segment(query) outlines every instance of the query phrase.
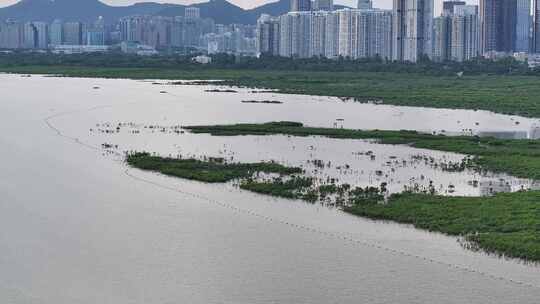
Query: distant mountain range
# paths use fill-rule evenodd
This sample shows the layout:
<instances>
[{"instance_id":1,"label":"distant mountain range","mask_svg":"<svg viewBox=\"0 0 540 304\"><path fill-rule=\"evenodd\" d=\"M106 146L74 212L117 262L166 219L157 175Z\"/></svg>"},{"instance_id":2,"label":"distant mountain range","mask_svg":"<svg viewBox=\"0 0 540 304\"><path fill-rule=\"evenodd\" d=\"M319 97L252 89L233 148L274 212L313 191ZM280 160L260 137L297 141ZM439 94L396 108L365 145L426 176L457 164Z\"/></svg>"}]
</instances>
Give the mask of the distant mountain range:
<instances>
[{"instance_id":1,"label":"distant mountain range","mask_svg":"<svg viewBox=\"0 0 540 304\"><path fill-rule=\"evenodd\" d=\"M97 0L22 0L16 4L0 9L0 20L11 18L21 21L43 21L50 22L57 18L66 21L77 21L90 22L102 15L107 22L114 22L120 17L137 14L171 16L184 16L185 5L149 3L140 3L128 6L110 6ZM245 10L225 0L209 0L208 2L192 5L200 8L202 17L215 19L216 23L227 24L235 23L248 24L254 24L261 14L280 15L286 13L290 6L290 0L282 0L257 7L253 9Z\"/></svg>"}]
</instances>

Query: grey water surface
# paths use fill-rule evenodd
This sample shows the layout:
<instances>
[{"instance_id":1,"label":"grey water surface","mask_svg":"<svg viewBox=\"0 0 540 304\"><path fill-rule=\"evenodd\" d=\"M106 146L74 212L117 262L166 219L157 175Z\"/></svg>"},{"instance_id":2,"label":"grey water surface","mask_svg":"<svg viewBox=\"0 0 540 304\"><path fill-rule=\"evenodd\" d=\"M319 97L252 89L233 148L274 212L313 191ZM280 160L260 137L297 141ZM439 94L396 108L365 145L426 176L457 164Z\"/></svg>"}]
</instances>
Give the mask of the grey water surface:
<instances>
[{"instance_id":1,"label":"grey water surface","mask_svg":"<svg viewBox=\"0 0 540 304\"><path fill-rule=\"evenodd\" d=\"M460 160L461 155L382 145L367 141L339 141L317 138L296 139L283 136L226 138L145 131L135 135L127 128L116 135L96 131L105 124L132 122L140 126L158 124L162 126L292 120L315 126L332 127L338 117L347 128L374 128L458 131L478 125L487 130L510 129L519 131L535 122L528 119L483 112L409 108L361 104L320 97L282 95L273 93L253 94L244 89L239 93L209 93L199 86L162 86L140 81L41 77L26 78L15 75L0 75L0 303L15 303L344 303L537 303L540 296L540 267L463 249L456 238L418 230L406 225L373 221L348 215L335 208L268 197L241 191L228 184L213 185L176 179L127 168L118 154L110 154L99 145L109 142L119 146L118 150L145 149L163 154L224 155L239 161L274 159L284 163L305 165L307 159L335 159L336 164L348 163L353 167L362 166L365 174L341 171L334 166L325 172L359 184L377 183L367 172L382 168L391 155L405 160L419 154L428 154L440 160ZM463 194L477 196L479 189L468 188L467 180L474 178L498 181L502 176L477 176L475 172L449 173L434 169L420 162L415 166L399 167L391 178L406 183L410 177L420 178L420 171L444 186L456 179ZM241 99L279 99L284 104L242 104ZM379 158L374 162L352 153L372 149ZM531 182L505 176L511 187L531 186Z\"/></svg>"}]
</instances>

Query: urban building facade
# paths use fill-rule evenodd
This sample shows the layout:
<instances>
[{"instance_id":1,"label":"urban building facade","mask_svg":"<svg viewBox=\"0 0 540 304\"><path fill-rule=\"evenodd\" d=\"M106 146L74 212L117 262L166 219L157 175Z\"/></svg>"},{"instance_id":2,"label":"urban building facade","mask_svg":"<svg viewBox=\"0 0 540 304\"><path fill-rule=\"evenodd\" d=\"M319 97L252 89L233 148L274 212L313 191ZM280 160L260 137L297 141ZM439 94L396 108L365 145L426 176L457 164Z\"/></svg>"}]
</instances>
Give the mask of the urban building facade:
<instances>
[{"instance_id":1,"label":"urban building facade","mask_svg":"<svg viewBox=\"0 0 540 304\"><path fill-rule=\"evenodd\" d=\"M272 48L270 46L279 44L279 55L286 57L296 57L300 58L319 57L334 58L341 57L353 59L375 57L379 57L390 60L392 55L392 12L388 10L372 9L363 10L355 9L341 9L343 10L331 11L291 12L279 17L279 21L268 16L264 16L259 19L257 28L258 38L258 53L275 54L276 47ZM279 39L275 37L279 34Z\"/></svg>"},{"instance_id":2,"label":"urban building facade","mask_svg":"<svg viewBox=\"0 0 540 304\"><path fill-rule=\"evenodd\" d=\"M532 34L531 51L534 53L540 53L540 0L532 0L533 8L533 16Z\"/></svg>"},{"instance_id":3,"label":"urban building facade","mask_svg":"<svg viewBox=\"0 0 540 304\"><path fill-rule=\"evenodd\" d=\"M371 0L358 0L357 7L359 9L371 9L373 8L373 4Z\"/></svg>"},{"instance_id":4,"label":"urban building facade","mask_svg":"<svg viewBox=\"0 0 540 304\"><path fill-rule=\"evenodd\" d=\"M318 11L333 11L334 9L334 1L332 0L315 0L313 3L313 10Z\"/></svg>"},{"instance_id":5,"label":"urban building facade","mask_svg":"<svg viewBox=\"0 0 540 304\"><path fill-rule=\"evenodd\" d=\"M393 5L393 60L415 62L423 56L431 57L432 53L432 35L433 29L432 25L433 17L433 0L394 0Z\"/></svg>"},{"instance_id":6,"label":"urban building facade","mask_svg":"<svg viewBox=\"0 0 540 304\"><path fill-rule=\"evenodd\" d=\"M514 52L528 52L530 47L530 41L531 15L531 0L516 0L516 19L515 48Z\"/></svg>"},{"instance_id":7,"label":"urban building facade","mask_svg":"<svg viewBox=\"0 0 540 304\"><path fill-rule=\"evenodd\" d=\"M442 15L445 16L453 15L454 13L454 7L457 6L462 5L466 5L466 2L464 1L455 0L452 0L448 1L443 1L443 4Z\"/></svg>"},{"instance_id":8,"label":"urban building facade","mask_svg":"<svg viewBox=\"0 0 540 304\"><path fill-rule=\"evenodd\" d=\"M291 0L291 4L290 11L292 12L311 11L312 9L312 4L311 0Z\"/></svg>"},{"instance_id":9,"label":"urban building facade","mask_svg":"<svg viewBox=\"0 0 540 304\"><path fill-rule=\"evenodd\" d=\"M434 18L433 27L434 25L433 38L433 50L432 59L438 62L442 62L450 60L451 47L452 35L452 18L450 12L444 12L441 16Z\"/></svg>"},{"instance_id":10,"label":"urban building facade","mask_svg":"<svg viewBox=\"0 0 540 304\"><path fill-rule=\"evenodd\" d=\"M258 54L265 54L275 56L279 56L280 42L280 19L272 16L263 14L257 21L257 32L256 36L257 40L256 45Z\"/></svg>"},{"instance_id":11,"label":"urban building facade","mask_svg":"<svg viewBox=\"0 0 540 304\"><path fill-rule=\"evenodd\" d=\"M460 62L473 59L479 56L479 30L478 7L474 5L462 5L454 7L454 13L452 17L452 25L451 34L452 38L451 43L451 60Z\"/></svg>"},{"instance_id":12,"label":"urban building facade","mask_svg":"<svg viewBox=\"0 0 540 304\"><path fill-rule=\"evenodd\" d=\"M483 54L493 52L511 53L515 50L516 38L517 10L517 0L480 0L480 9L479 16L481 29L480 33L481 47L481 53Z\"/></svg>"}]
</instances>

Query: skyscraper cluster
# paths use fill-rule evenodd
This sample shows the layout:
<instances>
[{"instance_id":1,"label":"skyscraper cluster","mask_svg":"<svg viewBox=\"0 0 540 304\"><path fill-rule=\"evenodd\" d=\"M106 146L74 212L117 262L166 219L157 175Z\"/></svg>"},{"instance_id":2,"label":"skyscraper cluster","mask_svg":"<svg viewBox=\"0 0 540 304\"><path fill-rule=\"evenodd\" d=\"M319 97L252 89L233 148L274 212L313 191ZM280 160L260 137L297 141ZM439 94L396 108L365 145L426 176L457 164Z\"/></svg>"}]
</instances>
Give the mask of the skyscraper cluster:
<instances>
[{"instance_id":1,"label":"skyscraper cluster","mask_svg":"<svg viewBox=\"0 0 540 304\"><path fill-rule=\"evenodd\" d=\"M416 62L423 57L438 61L465 61L481 56L491 57L516 53L533 53L540 52L540 0L480 0L479 5L467 5L465 1L454 0L442 2L442 14L434 19L434 0L393 0L393 10L374 9L371 0L358 0L358 8L334 10L332 0L291 0L291 11L281 16L274 17L263 15L257 22L257 40L258 52L274 55L304 58L315 56L360 58L377 56L390 60ZM531 16L531 3L533 7L533 15Z\"/></svg>"}]
</instances>

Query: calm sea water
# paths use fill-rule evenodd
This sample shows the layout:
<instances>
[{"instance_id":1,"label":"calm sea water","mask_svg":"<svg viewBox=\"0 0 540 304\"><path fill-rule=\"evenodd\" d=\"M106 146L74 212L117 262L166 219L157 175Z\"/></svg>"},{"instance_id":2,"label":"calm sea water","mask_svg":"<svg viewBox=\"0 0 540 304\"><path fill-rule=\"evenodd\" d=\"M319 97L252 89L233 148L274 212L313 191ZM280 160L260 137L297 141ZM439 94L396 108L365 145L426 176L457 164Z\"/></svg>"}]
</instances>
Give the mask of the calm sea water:
<instances>
[{"instance_id":1,"label":"calm sea water","mask_svg":"<svg viewBox=\"0 0 540 304\"><path fill-rule=\"evenodd\" d=\"M144 131L133 135L128 128L117 134L106 134L90 130L107 123L131 122L141 125L180 125L293 120L316 126L332 127L338 117L347 128L413 129L428 131L446 130L459 132L460 128L479 126L487 130L527 128L533 121L485 112L437 110L344 103L332 98L241 93L205 93L205 87L187 86L160 86L129 80L78 79L0 75L0 170L0 300L4 303L384 303L537 303L540 293L540 267L463 250L455 238L417 230L409 226L372 221L347 215L336 209L262 196L237 190L230 185L212 185L175 179L126 168L119 157L107 153L99 147L103 143L119 144L119 150L144 149L166 154L222 155L242 161L275 159L288 164L305 164L306 159L331 159L336 165L324 172L358 184L370 182L369 172L383 167L392 155L406 160L417 154L427 154L441 160L458 160L464 156L376 144L364 141L340 141L317 138L291 138L283 136L226 138ZM479 190L466 187L470 178L497 179L501 176L475 176L471 171L453 175L419 164L396 169L391 178L402 183L422 172L444 186L453 181L459 184L463 194L476 195ZM282 105L242 104L241 99L281 99ZM371 149L378 157L374 162L352 153ZM365 173L341 172L335 167L346 163ZM528 182L505 177L514 188Z\"/></svg>"}]
</instances>

